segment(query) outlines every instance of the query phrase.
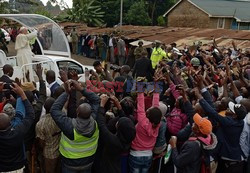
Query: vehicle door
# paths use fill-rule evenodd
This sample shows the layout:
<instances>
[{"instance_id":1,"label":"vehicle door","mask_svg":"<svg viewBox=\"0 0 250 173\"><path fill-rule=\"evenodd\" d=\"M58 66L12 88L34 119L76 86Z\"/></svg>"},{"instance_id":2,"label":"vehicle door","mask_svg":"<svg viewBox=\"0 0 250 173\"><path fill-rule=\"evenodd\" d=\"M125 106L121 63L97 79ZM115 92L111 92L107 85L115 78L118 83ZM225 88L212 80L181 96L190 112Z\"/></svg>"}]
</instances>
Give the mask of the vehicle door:
<instances>
[{"instance_id":1,"label":"vehicle door","mask_svg":"<svg viewBox=\"0 0 250 173\"><path fill-rule=\"evenodd\" d=\"M59 71L62 70L68 70L66 71L75 70L78 74L79 80L77 81L84 82L85 82L85 78L84 71L85 71L84 66L77 62L70 60L59 60L61 61L57 61L57 66Z\"/></svg>"}]
</instances>

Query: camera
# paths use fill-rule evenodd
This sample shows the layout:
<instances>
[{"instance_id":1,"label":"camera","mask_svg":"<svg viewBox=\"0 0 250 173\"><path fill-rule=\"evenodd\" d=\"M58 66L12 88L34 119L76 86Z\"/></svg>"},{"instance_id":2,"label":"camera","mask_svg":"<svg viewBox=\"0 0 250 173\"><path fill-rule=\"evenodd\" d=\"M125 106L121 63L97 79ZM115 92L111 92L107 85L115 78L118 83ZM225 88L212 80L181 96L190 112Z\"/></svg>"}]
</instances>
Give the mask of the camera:
<instances>
[{"instance_id":1,"label":"camera","mask_svg":"<svg viewBox=\"0 0 250 173\"><path fill-rule=\"evenodd\" d=\"M121 67L113 65L112 66L111 64L110 69L116 72L120 72L121 68Z\"/></svg>"},{"instance_id":2,"label":"camera","mask_svg":"<svg viewBox=\"0 0 250 173\"><path fill-rule=\"evenodd\" d=\"M175 89L178 90L182 89L181 88L180 84L179 86L178 84Z\"/></svg>"},{"instance_id":3,"label":"camera","mask_svg":"<svg viewBox=\"0 0 250 173\"><path fill-rule=\"evenodd\" d=\"M162 71L163 74L168 72L168 69L167 68L163 68Z\"/></svg>"},{"instance_id":4,"label":"camera","mask_svg":"<svg viewBox=\"0 0 250 173\"><path fill-rule=\"evenodd\" d=\"M13 83L5 83L3 89L7 90L11 90L13 88L10 86L13 86Z\"/></svg>"}]
</instances>

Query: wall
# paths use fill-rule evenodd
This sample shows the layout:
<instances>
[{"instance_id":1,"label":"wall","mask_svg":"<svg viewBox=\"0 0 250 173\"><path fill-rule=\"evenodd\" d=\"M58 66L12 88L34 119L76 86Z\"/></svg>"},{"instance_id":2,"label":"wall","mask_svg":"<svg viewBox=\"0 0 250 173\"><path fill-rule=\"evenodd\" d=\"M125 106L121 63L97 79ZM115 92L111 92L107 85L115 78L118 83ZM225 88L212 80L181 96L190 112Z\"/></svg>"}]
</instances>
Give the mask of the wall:
<instances>
[{"instance_id":1,"label":"wall","mask_svg":"<svg viewBox=\"0 0 250 173\"><path fill-rule=\"evenodd\" d=\"M204 12L199 9L190 3L186 0L184 0L179 4L166 16L167 18L167 25L171 27L186 27L205 28L209 28L210 26L210 19L208 15Z\"/></svg>"},{"instance_id":2,"label":"wall","mask_svg":"<svg viewBox=\"0 0 250 173\"><path fill-rule=\"evenodd\" d=\"M224 29L231 29L232 27L232 25L233 19L229 18L226 18L225 21L225 25Z\"/></svg>"},{"instance_id":3,"label":"wall","mask_svg":"<svg viewBox=\"0 0 250 173\"><path fill-rule=\"evenodd\" d=\"M224 30L225 29L232 29L232 25L233 19L231 18L225 18ZM210 27L208 28L217 28L218 23L218 19L220 18L210 18Z\"/></svg>"},{"instance_id":4,"label":"wall","mask_svg":"<svg viewBox=\"0 0 250 173\"><path fill-rule=\"evenodd\" d=\"M210 21L209 28L217 28L218 22L218 18L210 18Z\"/></svg>"}]
</instances>

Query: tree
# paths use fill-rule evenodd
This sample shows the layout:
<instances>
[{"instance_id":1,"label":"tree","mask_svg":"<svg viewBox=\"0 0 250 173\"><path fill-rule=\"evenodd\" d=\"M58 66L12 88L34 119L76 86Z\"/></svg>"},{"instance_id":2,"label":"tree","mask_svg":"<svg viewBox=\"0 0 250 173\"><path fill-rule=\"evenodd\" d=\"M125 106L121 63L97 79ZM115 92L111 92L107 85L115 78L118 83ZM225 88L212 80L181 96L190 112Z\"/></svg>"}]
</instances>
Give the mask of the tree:
<instances>
[{"instance_id":1,"label":"tree","mask_svg":"<svg viewBox=\"0 0 250 173\"><path fill-rule=\"evenodd\" d=\"M158 26L166 26L166 22L164 17L163 16L159 16L157 19Z\"/></svg>"},{"instance_id":2,"label":"tree","mask_svg":"<svg viewBox=\"0 0 250 173\"><path fill-rule=\"evenodd\" d=\"M176 3L176 0L146 0L146 2L148 5L148 9L152 23L152 25L158 24L157 23L157 18L162 15Z\"/></svg>"},{"instance_id":3,"label":"tree","mask_svg":"<svg viewBox=\"0 0 250 173\"><path fill-rule=\"evenodd\" d=\"M5 0L0 0L0 13L2 14L10 12L8 10L8 6L9 6L8 2L4 1Z\"/></svg>"},{"instance_id":4,"label":"tree","mask_svg":"<svg viewBox=\"0 0 250 173\"><path fill-rule=\"evenodd\" d=\"M41 7L37 7L35 11L35 14L39 14L45 16L49 18L52 18L52 16L50 12L44 7L40 6Z\"/></svg>"},{"instance_id":5,"label":"tree","mask_svg":"<svg viewBox=\"0 0 250 173\"><path fill-rule=\"evenodd\" d=\"M73 7L70 11L70 9L68 9L68 19L71 21L85 23L90 26L99 26L103 25L104 21L103 18L105 13L101 10L101 7L99 3L95 0L81 0L76 3L77 2L73 1Z\"/></svg>"},{"instance_id":6,"label":"tree","mask_svg":"<svg viewBox=\"0 0 250 173\"><path fill-rule=\"evenodd\" d=\"M107 25L107 26L111 27L115 25L119 24L120 20L120 6L121 0L96 0L101 4L102 8L102 12L103 10L105 12L104 17L104 21ZM127 13L130 8L134 2L139 1L137 0L123 0L123 16L126 16Z\"/></svg>"},{"instance_id":7,"label":"tree","mask_svg":"<svg viewBox=\"0 0 250 173\"><path fill-rule=\"evenodd\" d=\"M125 17L125 22L126 20L129 24L136 25L149 25L151 22L151 20L146 10L145 2L142 0L138 2L137 2L132 5L128 11L128 12Z\"/></svg>"}]
</instances>

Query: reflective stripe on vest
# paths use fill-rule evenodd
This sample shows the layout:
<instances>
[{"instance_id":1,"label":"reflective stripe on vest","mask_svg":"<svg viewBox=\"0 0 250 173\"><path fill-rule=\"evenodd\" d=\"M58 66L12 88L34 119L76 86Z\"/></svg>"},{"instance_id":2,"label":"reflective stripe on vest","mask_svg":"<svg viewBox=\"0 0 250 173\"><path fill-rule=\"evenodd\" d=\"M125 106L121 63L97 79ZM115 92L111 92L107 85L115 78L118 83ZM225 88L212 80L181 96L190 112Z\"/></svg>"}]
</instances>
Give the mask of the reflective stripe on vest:
<instances>
[{"instance_id":1,"label":"reflective stripe on vest","mask_svg":"<svg viewBox=\"0 0 250 173\"><path fill-rule=\"evenodd\" d=\"M97 124L96 125L96 129L94 133L90 138L83 136L80 134L74 129L74 140L72 140L68 139L62 132L60 143L59 150L62 155L67 158L72 159L77 159L92 156L96 152L99 135L99 130Z\"/></svg>"}]
</instances>

